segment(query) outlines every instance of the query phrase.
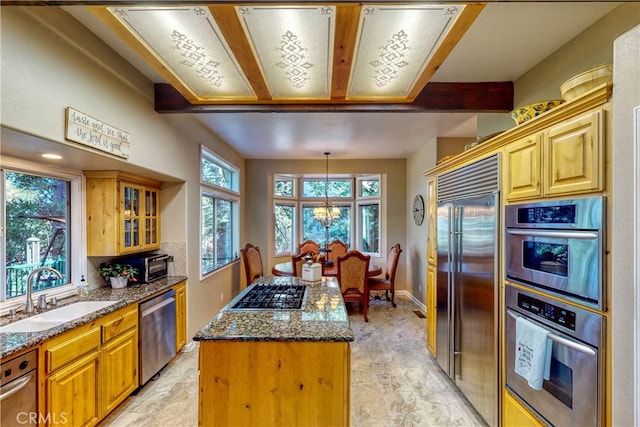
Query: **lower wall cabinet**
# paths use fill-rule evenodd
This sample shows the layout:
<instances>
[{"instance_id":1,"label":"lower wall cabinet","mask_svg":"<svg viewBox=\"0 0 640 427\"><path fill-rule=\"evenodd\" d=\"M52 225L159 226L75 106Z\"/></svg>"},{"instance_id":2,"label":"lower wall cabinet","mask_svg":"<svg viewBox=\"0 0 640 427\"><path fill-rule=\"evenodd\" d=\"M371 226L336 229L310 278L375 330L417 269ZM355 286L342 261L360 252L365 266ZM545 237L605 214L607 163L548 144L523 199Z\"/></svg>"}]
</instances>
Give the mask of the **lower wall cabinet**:
<instances>
[{"instance_id":1,"label":"lower wall cabinet","mask_svg":"<svg viewBox=\"0 0 640 427\"><path fill-rule=\"evenodd\" d=\"M436 277L437 273L435 265L428 264L427 269L427 344L428 348L434 357L436 356L436 338L437 318L436 320L437 312L437 296Z\"/></svg>"},{"instance_id":2,"label":"lower wall cabinet","mask_svg":"<svg viewBox=\"0 0 640 427\"><path fill-rule=\"evenodd\" d=\"M508 392L506 390L503 395L503 425L506 427L541 427L544 425L539 421L519 402Z\"/></svg>"},{"instance_id":3,"label":"lower wall cabinet","mask_svg":"<svg viewBox=\"0 0 640 427\"><path fill-rule=\"evenodd\" d=\"M95 425L120 403L126 399L138 386L138 317L137 304L122 309L97 320L56 337L43 344L44 364L44 412L47 425L60 424L67 426L90 426Z\"/></svg>"},{"instance_id":4,"label":"lower wall cabinet","mask_svg":"<svg viewBox=\"0 0 640 427\"><path fill-rule=\"evenodd\" d=\"M175 299L176 297L176 351L179 352L186 343L186 281L183 281L173 286L173 288L176 292Z\"/></svg>"},{"instance_id":5,"label":"lower wall cabinet","mask_svg":"<svg viewBox=\"0 0 640 427\"><path fill-rule=\"evenodd\" d=\"M68 426L89 426L97 424L101 417L98 394L100 389L99 385L100 379L99 361L100 353L95 349L72 362L48 376L45 383L46 395L46 404L45 419L48 425L62 424Z\"/></svg>"}]
</instances>

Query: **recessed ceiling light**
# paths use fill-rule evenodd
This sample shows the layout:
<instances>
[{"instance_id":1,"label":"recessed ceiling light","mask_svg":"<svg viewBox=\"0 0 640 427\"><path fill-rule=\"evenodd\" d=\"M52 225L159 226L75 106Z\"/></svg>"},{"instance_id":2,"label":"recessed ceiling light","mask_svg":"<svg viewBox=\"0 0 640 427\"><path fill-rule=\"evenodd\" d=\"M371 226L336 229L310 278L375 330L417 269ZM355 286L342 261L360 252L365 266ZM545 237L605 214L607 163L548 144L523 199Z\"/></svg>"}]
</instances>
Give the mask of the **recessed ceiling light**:
<instances>
[{"instance_id":1,"label":"recessed ceiling light","mask_svg":"<svg viewBox=\"0 0 640 427\"><path fill-rule=\"evenodd\" d=\"M48 159L53 159L57 160L62 159L62 156L57 154L51 153L43 153L41 156Z\"/></svg>"}]
</instances>

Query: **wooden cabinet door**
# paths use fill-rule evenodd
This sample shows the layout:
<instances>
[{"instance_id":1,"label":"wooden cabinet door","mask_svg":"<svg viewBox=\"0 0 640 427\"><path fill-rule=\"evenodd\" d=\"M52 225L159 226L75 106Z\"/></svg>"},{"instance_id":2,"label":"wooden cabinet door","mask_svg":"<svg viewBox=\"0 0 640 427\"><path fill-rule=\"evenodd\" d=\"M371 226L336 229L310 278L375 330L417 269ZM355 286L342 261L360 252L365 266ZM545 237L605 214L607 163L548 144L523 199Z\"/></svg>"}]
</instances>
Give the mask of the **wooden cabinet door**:
<instances>
[{"instance_id":1,"label":"wooden cabinet door","mask_svg":"<svg viewBox=\"0 0 640 427\"><path fill-rule=\"evenodd\" d=\"M47 378L45 383L46 393L46 413L48 417L47 425L57 424L67 426L92 426L97 424L100 419L100 411L98 394L99 386L99 352L95 351L60 370Z\"/></svg>"},{"instance_id":2,"label":"wooden cabinet door","mask_svg":"<svg viewBox=\"0 0 640 427\"><path fill-rule=\"evenodd\" d=\"M437 277L435 265L428 264L427 269L427 342L427 346L435 358L436 354L436 349L437 305L436 293L437 291L436 277Z\"/></svg>"},{"instance_id":3,"label":"wooden cabinet door","mask_svg":"<svg viewBox=\"0 0 640 427\"><path fill-rule=\"evenodd\" d=\"M436 234L437 207L436 184L436 177L432 177L427 179L427 199L426 203L427 205L426 209L427 219L427 262L430 264L436 264L437 241Z\"/></svg>"},{"instance_id":4,"label":"wooden cabinet door","mask_svg":"<svg viewBox=\"0 0 640 427\"><path fill-rule=\"evenodd\" d=\"M144 193L144 239L143 244L146 249L160 248L160 216L159 191L155 189L145 188Z\"/></svg>"},{"instance_id":5,"label":"wooden cabinet door","mask_svg":"<svg viewBox=\"0 0 640 427\"><path fill-rule=\"evenodd\" d=\"M174 286L176 293L175 297L176 301L176 351L179 351L186 343L186 282L182 282Z\"/></svg>"},{"instance_id":6,"label":"wooden cabinet door","mask_svg":"<svg viewBox=\"0 0 640 427\"><path fill-rule=\"evenodd\" d=\"M138 386L138 332L136 327L121 334L104 345L102 349L102 371L103 385L102 390L103 410L104 408L103 416L110 412L129 396Z\"/></svg>"},{"instance_id":7,"label":"wooden cabinet door","mask_svg":"<svg viewBox=\"0 0 640 427\"><path fill-rule=\"evenodd\" d=\"M604 141L602 121L603 111L596 111L584 115L550 128L545 134L544 150L544 195L553 195L579 193L602 190L604 186L604 168L602 164L604 157Z\"/></svg>"},{"instance_id":8,"label":"wooden cabinet door","mask_svg":"<svg viewBox=\"0 0 640 427\"><path fill-rule=\"evenodd\" d=\"M504 396L503 403L503 425L506 427L516 426L521 427L541 427L543 424L538 421L529 411L511 396L511 394L505 391L503 395Z\"/></svg>"},{"instance_id":9,"label":"wooden cabinet door","mask_svg":"<svg viewBox=\"0 0 640 427\"><path fill-rule=\"evenodd\" d=\"M120 252L124 253L141 250L143 246L142 237L144 198L144 187L120 181Z\"/></svg>"},{"instance_id":10,"label":"wooden cabinet door","mask_svg":"<svg viewBox=\"0 0 640 427\"><path fill-rule=\"evenodd\" d=\"M541 155L540 146L540 134L535 134L516 141L506 146L504 150L504 176L506 196L506 201L538 197L542 195L542 191L540 179L540 159Z\"/></svg>"}]
</instances>

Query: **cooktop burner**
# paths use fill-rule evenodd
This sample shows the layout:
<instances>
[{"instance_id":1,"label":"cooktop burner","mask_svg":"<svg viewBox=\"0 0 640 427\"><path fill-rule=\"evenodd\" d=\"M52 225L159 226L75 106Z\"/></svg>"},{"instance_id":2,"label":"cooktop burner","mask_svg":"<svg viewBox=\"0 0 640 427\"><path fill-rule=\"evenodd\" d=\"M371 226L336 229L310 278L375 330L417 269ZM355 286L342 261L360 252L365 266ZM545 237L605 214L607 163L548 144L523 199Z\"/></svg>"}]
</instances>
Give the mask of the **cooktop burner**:
<instances>
[{"instance_id":1,"label":"cooktop burner","mask_svg":"<svg viewBox=\"0 0 640 427\"><path fill-rule=\"evenodd\" d=\"M306 287L305 285L296 285L288 284L284 285L262 284L256 284L231 308L238 309L300 309L304 298Z\"/></svg>"}]
</instances>

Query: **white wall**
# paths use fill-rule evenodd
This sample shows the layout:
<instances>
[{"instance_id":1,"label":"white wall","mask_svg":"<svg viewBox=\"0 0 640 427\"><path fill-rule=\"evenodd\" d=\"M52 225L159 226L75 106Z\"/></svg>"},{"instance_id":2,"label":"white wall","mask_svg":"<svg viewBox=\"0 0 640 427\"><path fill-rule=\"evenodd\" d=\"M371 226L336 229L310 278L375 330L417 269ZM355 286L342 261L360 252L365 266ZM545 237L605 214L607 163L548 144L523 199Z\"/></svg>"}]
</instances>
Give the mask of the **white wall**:
<instances>
[{"instance_id":1,"label":"white wall","mask_svg":"<svg viewBox=\"0 0 640 427\"><path fill-rule=\"evenodd\" d=\"M640 380L637 364L640 339L637 321L640 308L640 267L638 263L640 248L640 148L634 138L633 109L640 106L640 24L614 42L613 117L613 178L611 231L612 249L611 288L612 348L612 424L616 426L637 426L640 422L640 398L637 394L637 385Z\"/></svg>"},{"instance_id":2,"label":"white wall","mask_svg":"<svg viewBox=\"0 0 640 427\"><path fill-rule=\"evenodd\" d=\"M407 263L406 272L406 283L410 286L409 291L413 294L414 298L420 302L425 309L426 305L426 270L427 262L426 258L427 244L427 221L425 212L425 221L419 226L415 225L410 211L407 223L407 242L404 255ZM426 142L424 146L407 159L407 190L406 195L407 203L411 203L416 194L422 195L426 203L426 181L425 172L435 165L437 153L437 138Z\"/></svg>"},{"instance_id":3,"label":"white wall","mask_svg":"<svg viewBox=\"0 0 640 427\"><path fill-rule=\"evenodd\" d=\"M66 107L72 107L131 134L130 160L121 162L126 167L134 166L159 172L174 179L162 192L163 219L162 224L163 247L182 248L185 254L174 254L184 265L189 278L187 295L189 336L205 325L231 297L234 284L238 283L239 266L236 264L203 281L199 281L199 144L204 144L239 168L244 179L244 160L231 147L209 132L190 115L160 115L153 110L153 84L73 18L58 7L3 7L1 17L1 125L45 140L53 147L74 145L64 139L64 112ZM97 161L79 166L80 169L101 169L100 156ZM219 300L222 292L225 300Z\"/></svg>"}]
</instances>

